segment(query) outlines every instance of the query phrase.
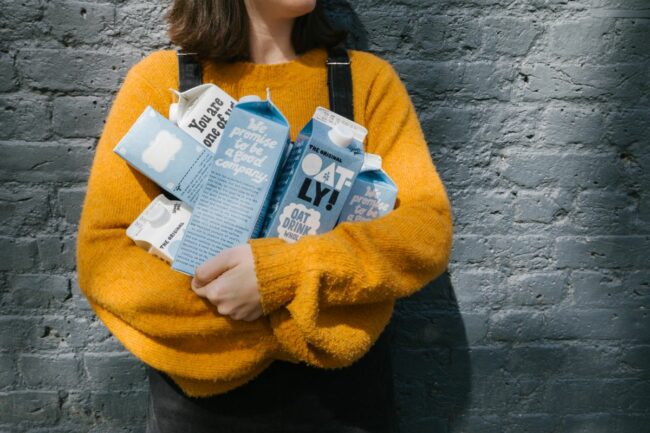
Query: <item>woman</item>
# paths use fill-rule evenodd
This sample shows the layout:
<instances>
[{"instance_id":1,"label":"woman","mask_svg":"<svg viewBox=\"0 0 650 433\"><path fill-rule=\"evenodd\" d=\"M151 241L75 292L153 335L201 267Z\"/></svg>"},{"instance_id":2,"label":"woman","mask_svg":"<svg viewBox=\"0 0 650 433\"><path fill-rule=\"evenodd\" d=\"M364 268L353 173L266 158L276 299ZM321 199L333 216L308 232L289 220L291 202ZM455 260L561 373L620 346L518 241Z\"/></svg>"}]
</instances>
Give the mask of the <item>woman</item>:
<instances>
[{"instance_id":1,"label":"woman","mask_svg":"<svg viewBox=\"0 0 650 433\"><path fill-rule=\"evenodd\" d=\"M194 278L172 271L168 265L141 250L125 236L125 229L162 190L115 155L112 150L147 105L165 114L174 98L168 88L178 88L177 59L172 49L153 52L131 68L114 101L95 154L79 227L77 253L79 285L99 318L123 345L148 366L151 395L147 424L148 432L325 432L395 432L397 424L393 403L387 327L396 299L410 295L444 271L450 254L452 234L451 212L446 192L434 167L412 103L397 74L389 63L372 54L351 50L355 120L368 128L366 151L382 155L384 170L393 178L399 190L397 207L388 215L368 222L342 223L326 234L304 237L291 245L277 238L254 239L219 254L199 267ZM171 41L186 51L197 52L202 60L204 82L214 82L235 98L254 93L263 97L268 86L274 102L290 121L292 141L318 105L328 107L326 47L336 44L345 36L329 27L317 0L175 0L168 14Z\"/></svg>"}]
</instances>

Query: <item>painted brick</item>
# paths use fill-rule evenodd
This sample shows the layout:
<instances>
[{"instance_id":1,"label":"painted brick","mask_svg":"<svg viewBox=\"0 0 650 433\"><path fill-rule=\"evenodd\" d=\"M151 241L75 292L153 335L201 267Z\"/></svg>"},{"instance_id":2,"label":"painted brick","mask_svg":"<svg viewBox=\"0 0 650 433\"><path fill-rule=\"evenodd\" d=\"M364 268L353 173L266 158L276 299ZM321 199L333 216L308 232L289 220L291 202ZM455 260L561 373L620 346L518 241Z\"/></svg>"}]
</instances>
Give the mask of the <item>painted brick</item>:
<instances>
[{"instance_id":1,"label":"painted brick","mask_svg":"<svg viewBox=\"0 0 650 433\"><path fill-rule=\"evenodd\" d=\"M83 201L86 191L86 187L77 187L73 188L63 188L58 191L57 196L57 201L59 213L63 216L68 223L75 225L78 223L80 217Z\"/></svg>"},{"instance_id":2,"label":"painted brick","mask_svg":"<svg viewBox=\"0 0 650 433\"><path fill-rule=\"evenodd\" d=\"M635 271L631 273L626 272L622 274L609 271L597 271L591 270L579 271L571 271L570 282L573 289L573 300L576 305L584 306L615 307L619 306L644 308L650 301L650 271Z\"/></svg>"},{"instance_id":3,"label":"painted brick","mask_svg":"<svg viewBox=\"0 0 650 433\"><path fill-rule=\"evenodd\" d=\"M73 354L68 353L55 356L23 354L19 356L18 363L18 369L21 374L23 382L27 387L33 388L56 389L60 388L67 389L72 387L76 387L83 378L80 374L79 359Z\"/></svg>"},{"instance_id":4,"label":"painted brick","mask_svg":"<svg viewBox=\"0 0 650 433\"><path fill-rule=\"evenodd\" d=\"M3 422L7 423L27 425L34 427L52 425L56 423L60 417L59 402L59 396L57 392L41 391L14 391L10 392L0 392L0 418Z\"/></svg>"},{"instance_id":5,"label":"painted brick","mask_svg":"<svg viewBox=\"0 0 650 433\"><path fill-rule=\"evenodd\" d=\"M13 64L13 58L6 53L2 52L0 55L0 92L5 92L15 90L18 86L16 79L16 73L15 68Z\"/></svg>"},{"instance_id":6,"label":"painted brick","mask_svg":"<svg viewBox=\"0 0 650 433\"><path fill-rule=\"evenodd\" d=\"M473 232L477 232L485 230L491 233L498 233L509 227L513 217L513 202L515 198L513 194L509 191L499 190L489 190L479 189L468 191L455 191L450 194L450 200L453 204L452 207L456 216L455 223L458 227L467 228Z\"/></svg>"},{"instance_id":7,"label":"painted brick","mask_svg":"<svg viewBox=\"0 0 650 433\"><path fill-rule=\"evenodd\" d=\"M82 142L38 143L16 143L0 142L0 180L10 181L31 182L56 181L62 182L77 181L86 181L93 156L92 146Z\"/></svg>"},{"instance_id":8,"label":"painted brick","mask_svg":"<svg viewBox=\"0 0 650 433\"><path fill-rule=\"evenodd\" d=\"M483 34L483 39L482 50L490 56L494 56L494 53L518 56L528 53L537 37L541 34L541 28L540 24L531 19L512 18L499 16L486 18L479 23Z\"/></svg>"},{"instance_id":9,"label":"painted brick","mask_svg":"<svg viewBox=\"0 0 650 433\"><path fill-rule=\"evenodd\" d=\"M588 144L596 143L602 139L604 130L603 126L604 120L603 114L593 109L585 109L569 105L552 105L545 110L542 120L542 129L546 142L559 145L575 143Z\"/></svg>"},{"instance_id":10,"label":"painted brick","mask_svg":"<svg viewBox=\"0 0 650 433\"><path fill-rule=\"evenodd\" d=\"M25 0L20 2L14 3L9 7L3 8L3 13L0 17L0 39L4 41L11 41L25 39L36 39L44 35L40 20L42 16L43 6L43 2L36 0Z\"/></svg>"},{"instance_id":11,"label":"painted brick","mask_svg":"<svg viewBox=\"0 0 650 433\"><path fill-rule=\"evenodd\" d=\"M496 272L491 270L459 270L452 275L452 278L454 287L458 287L456 294L458 301L461 306L480 305L487 306L504 300L506 295L500 275Z\"/></svg>"},{"instance_id":12,"label":"painted brick","mask_svg":"<svg viewBox=\"0 0 650 433\"><path fill-rule=\"evenodd\" d=\"M15 363L15 357L10 354L0 354L0 390L9 387L14 386L17 381L17 373Z\"/></svg>"},{"instance_id":13,"label":"painted brick","mask_svg":"<svg viewBox=\"0 0 650 433\"><path fill-rule=\"evenodd\" d=\"M4 234L9 236L24 235L31 233L43 224L50 216L49 193L47 189L33 187L31 188L25 188L20 184L7 184L0 192L0 220L4 221L0 228L0 234Z\"/></svg>"},{"instance_id":14,"label":"painted brick","mask_svg":"<svg viewBox=\"0 0 650 433\"><path fill-rule=\"evenodd\" d=\"M647 258L650 253L650 236L595 236L581 237L569 236L557 238L555 242L559 266L563 267L580 268L600 267L607 268L628 268L643 267L647 265Z\"/></svg>"},{"instance_id":15,"label":"painted brick","mask_svg":"<svg viewBox=\"0 0 650 433\"><path fill-rule=\"evenodd\" d=\"M537 223L548 224L557 221L569 212L572 202L572 197L565 190L557 189L550 190L546 189L543 191L522 191L517 194L514 207L514 221L524 223Z\"/></svg>"},{"instance_id":16,"label":"painted brick","mask_svg":"<svg viewBox=\"0 0 650 433\"><path fill-rule=\"evenodd\" d=\"M567 20L562 20L552 25L549 31L549 45L548 49L550 55L555 55L563 59L569 59L577 57L602 58L614 48L614 20L591 18L583 18L585 19Z\"/></svg>"},{"instance_id":17,"label":"painted brick","mask_svg":"<svg viewBox=\"0 0 650 433\"><path fill-rule=\"evenodd\" d=\"M527 152L522 149L510 148L504 154L503 159L500 164L500 169L503 176L517 186L529 188L537 188L543 186L552 186L566 188L601 188L614 184L624 183L625 173L625 168L622 164L618 155L585 153L579 154L568 152L547 153L543 152Z\"/></svg>"},{"instance_id":18,"label":"painted brick","mask_svg":"<svg viewBox=\"0 0 650 433\"><path fill-rule=\"evenodd\" d=\"M510 302L514 305L536 305L557 304L561 302L567 292L567 274L560 272L537 272L539 273L521 274L513 275L508 280L508 291L510 295Z\"/></svg>"},{"instance_id":19,"label":"painted brick","mask_svg":"<svg viewBox=\"0 0 650 433\"><path fill-rule=\"evenodd\" d=\"M144 364L129 353L121 353L87 353L84 357L84 367L89 379L89 384L94 387L105 391L126 390L144 387L147 383L146 372Z\"/></svg>"},{"instance_id":20,"label":"painted brick","mask_svg":"<svg viewBox=\"0 0 650 433\"><path fill-rule=\"evenodd\" d=\"M38 308L46 308L57 309L62 308L64 303L70 296L70 292L67 278L61 275L33 274L20 274L9 279L9 290L6 295L2 297L2 304L7 308L29 309Z\"/></svg>"},{"instance_id":21,"label":"painted brick","mask_svg":"<svg viewBox=\"0 0 650 433\"><path fill-rule=\"evenodd\" d=\"M598 191L590 190L578 194L575 204L575 215L573 219L577 225L595 233L619 233L623 234L634 233L640 229L640 223L638 219L639 195L633 191L628 193L615 191Z\"/></svg>"},{"instance_id":22,"label":"painted brick","mask_svg":"<svg viewBox=\"0 0 650 433\"><path fill-rule=\"evenodd\" d=\"M34 240L27 238L15 238L0 237L0 271L23 271L31 269L36 264L37 246Z\"/></svg>"},{"instance_id":23,"label":"painted brick","mask_svg":"<svg viewBox=\"0 0 650 433\"><path fill-rule=\"evenodd\" d=\"M116 35L122 41L137 46L144 47L148 50L152 48L156 49L163 48L168 48L165 24L161 18L165 11L167 4L158 2L127 2L116 9Z\"/></svg>"},{"instance_id":24,"label":"painted brick","mask_svg":"<svg viewBox=\"0 0 650 433\"><path fill-rule=\"evenodd\" d=\"M56 4L48 4L45 10L43 21L51 28L51 33L54 38L68 45L81 44L91 44L101 42L107 36L111 36L114 25L115 9L114 5L89 2L63 1Z\"/></svg>"},{"instance_id":25,"label":"painted brick","mask_svg":"<svg viewBox=\"0 0 650 433\"><path fill-rule=\"evenodd\" d=\"M434 161L450 197L454 213L455 237L449 272L396 304L393 354L398 418L402 432L495 433L599 432L636 433L648 430L650 295L647 228L650 223L650 105L650 19L647 0L533 0L505 3L497 0L327 0L326 5L336 23L351 26L350 47L376 53L392 63L409 91ZM161 1L21 0L0 13L0 197L0 432L107 433L143 432L148 390L142 366L99 321L79 288L75 273L74 242L89 169L108 109L130 65L154 50L170 48L163 15L168 6Z\"/></svg>"},{"instance_id":26,"label":"painted brick","mask_svg":"<svg viewBox=\"0 0 650 433\"><path fill-rule=\"evenodd\" d=\"M50 133L50 104L47 98L38 95L25 93L17 96L4 96L0 97L0 111L2 114L0 133L0 140L12 139L27 140L41 140L49 137Z\"/></svg>"},{"instance_id":27,"label":"painted brick","mask_svg":"<svg viewBox=\"0 0 650 433\"><path fill-rule=\"evenodd\" d=\"M35 88L42 88L50 90L71 91L85 90L90 92L105 91L113 91L122 81L129 66L135 63L138 57L128 53L117 53L112 50L105 51L45 49L26 49L19 52L17 58L17 64L29 84Z\"/></svg>"},{"instance_id":28,"label":"painted brick","mask_svg":"<svg viewBox=\"0 0 650 433\"><path fill-rule=\"evenodd\" d=\"M66 97L58 98L54 101L52 122L54 131L58 136L67 138L90 137L95 137L99 136L103 128L104 122L108 112L107 102L106 98L80 96L82 97Z\"/></svg>"},{"instance_id":29,"label":"painted brick","mask_svg":"<svg viewBox=\"0 0 650 433\"><path fill-rule=\"evenodd\" d=\"M75 255L76 241L74 237L50 236L40 236L37 240L39 256L39 265L41 269L48 270L56 269L73 270L75 267Z\"/></svg>"},{"instance_id":30,"label":"painted brick","mask_svg":"<svg viewBox=\"0 0 650 433\"><path fill-rule=\"evenodd\" d=\"M96 413L101 419L110 420L119 420L122 422L135 422L142 424L144 420L144 416L147 406L147 392L141 392L119 393L115 392L104 392L100 393L95 393L91 395L91 403Z\"/></svg>"}]
</instances>

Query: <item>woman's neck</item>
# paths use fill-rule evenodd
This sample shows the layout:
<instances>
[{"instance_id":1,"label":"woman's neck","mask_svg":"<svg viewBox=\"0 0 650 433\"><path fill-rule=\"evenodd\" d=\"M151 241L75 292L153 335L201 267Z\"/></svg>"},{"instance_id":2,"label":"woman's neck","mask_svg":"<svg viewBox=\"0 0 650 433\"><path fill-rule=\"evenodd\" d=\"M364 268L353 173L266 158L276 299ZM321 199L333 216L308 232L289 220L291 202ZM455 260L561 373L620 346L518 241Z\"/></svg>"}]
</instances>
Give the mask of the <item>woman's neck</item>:
<instances>
[{"instance_id":1,"label":"woman's neck","mask_svg":"<svg viewBox=\"0 0 650 433\"><path fill-rule=\"evenodd\" d=\"M287 62L297 57L291 41L291 34L293 27L294 19L273 19L265 18L259 13L252 8L249 10L250 24L250 31L249 36L251 61L256 63L270 64Z\"/></svg>"}]
</instances>

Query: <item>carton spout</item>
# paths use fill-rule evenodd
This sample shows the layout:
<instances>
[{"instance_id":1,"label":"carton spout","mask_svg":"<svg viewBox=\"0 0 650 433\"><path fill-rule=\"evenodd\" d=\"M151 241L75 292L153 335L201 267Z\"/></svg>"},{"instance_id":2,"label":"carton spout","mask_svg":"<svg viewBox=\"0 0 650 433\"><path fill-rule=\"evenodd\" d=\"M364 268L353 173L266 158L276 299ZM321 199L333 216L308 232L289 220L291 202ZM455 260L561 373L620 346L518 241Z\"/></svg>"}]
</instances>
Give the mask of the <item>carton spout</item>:
<instances>
[{"instance_id":1,"label":"carton spout","mask_svg":"<svg viewBox=\"0 0 650 433\"><path fill-rule=\"evenodd\" d=\"M169 109L169 117L168 115L169 120L173 122L174 124L178 124L179 116L178 117L179 108L179 104L177 103L171 103Z\"/></svg>"},{"instance_id":2,"label":"carton spout","mask_svg":"<svg viewBox=\"0 0 650 433\"><path fill-rule=\"evenodd\" d=\"M148 209L142 215L143 220L148 222L151 226L155 228L162 227L171 218L171 214L167 208L163 206L155 206Z\"/></svg>"},{"instance_id":3,"label":"carton spout","mask_svg":"<svg viewBox=\"0 0 650 433\"><path fill-rule=\"evenodd\" d=\"M381 156L377 154L365 153L364 156L364 160L363 165L360 172L380 170L382 167L382 160Z\"/></svg>"},{"instance_id":4,"label":"carton spout","mask_svg":"<svg viewBox=\"0 0 650 433\"><path fill-rule=\"evenodd\" d=\"M221 135L232 109L237 101L222 89L211 83L205 83L182 92L173 89L169 89L179 100L169 105L169 120L174 123L209 150L214 153L221 139Z\"/></svg>"},{"instance_id":5,"label":"carton spout","mask_svg":"<svg viewBox=\"0 0 650 433\"><path fill-rule=\"evenodd\" d=\"M179 101L182 97L182 93L176 90L177 89L169 88L170 91L179 98Z\"/></svg>"},{"instance_id":6,"label":"carton spout","mask_svg":"<svg viewBox=\"0 0 650 433\"><path fill-rule=\"evenodd\" d=\"M329 131L328 136L331 141L336 145L343 148L347 148L351 144L353 140L353 133L350 128L344 125L340 124L334 127Z\"/></svg>"}]
</instances>

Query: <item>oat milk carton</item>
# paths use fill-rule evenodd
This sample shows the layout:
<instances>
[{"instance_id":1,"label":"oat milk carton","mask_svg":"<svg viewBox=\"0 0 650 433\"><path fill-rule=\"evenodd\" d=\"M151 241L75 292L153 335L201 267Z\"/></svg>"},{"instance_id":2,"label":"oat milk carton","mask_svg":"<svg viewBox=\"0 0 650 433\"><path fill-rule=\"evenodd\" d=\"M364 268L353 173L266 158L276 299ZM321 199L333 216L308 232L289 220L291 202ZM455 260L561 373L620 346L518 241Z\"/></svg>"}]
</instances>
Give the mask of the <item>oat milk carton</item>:
<instances>
[{"instance_id":1,"label":"oat milk carton","mask_svg":"<svg viewBox=\"0 0 650 433\"><path fill-rule=\"evenodd\" d=\"M170 105L169 114L169 119L208 149L215 153L236 100L219 87L211 83L207 83L192 88L182 93L173 89L169 89L179 97L178 102Z\"/></svg>"},{"instance_id":2,"label":"oat milk carton","mask_svg":"<svg viewBox=\"0 0 650 433\"><path fill-rule=\"evenodd\" d=\"M149 106L143 112L116 146L113 151L161 187L187 204L190 208L194 206L210 169L214 154L203 146L172 122Z\"/></svg>"},{"instance_id":3,"label":"oat milk carton","mask_svg":"<svg viewBox=\"0 0 650 433\"><path fill-rule=\"evenodd\" d=\"M364 163L359 174L356 179L339 218L339 222L354 221L366 221L374 219L389 213L394 207L397 196L397 187L390 177L383 171L381 165L382 161L380 155L364 153Z\"/></svg>"},{"instance_id":4,"label":"oat milk carton","mask_svg":"<svg viewBox=\"0 0 650 433\"><path fill-rule=\"evenodd\" d=\"M301 131L282 170L265 225L264 237L278 237L290 242L296 242L301 236L319 234L330 230L335 226L355 179L363 164L363 141L368 133L364 127L319 106L313 117Z\"/></svg>"},{"instance_id":5,"label":"oat milk carton","mask_svg":"<svg viewBox=\"0 0 650 433\"><path fill-rule=\"evenodd\" d=\"M206 182L195 207L178 252L172 265L173 269L192 276L198 266L223 250L246 242L249 238L257 236L261 229L278 171L290 139L289 124L267 94L267 100L263 101L258 98L242 98L232 111L216 153Z\"/></svg>"},{"instance_id":6,"label":"oat milk carton","mask_svg":"<svg viewBox=\"0 0 650 433\"><path fill-rule=\"evenodd\" d=\"M191 209L181 201L167 199L164 194L160 194L152 201L131 225L127 228L126 233L138 246L168 263L172 262L180 244L191 215Z\"/></svg>"}]
</instances>

